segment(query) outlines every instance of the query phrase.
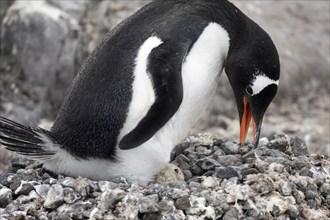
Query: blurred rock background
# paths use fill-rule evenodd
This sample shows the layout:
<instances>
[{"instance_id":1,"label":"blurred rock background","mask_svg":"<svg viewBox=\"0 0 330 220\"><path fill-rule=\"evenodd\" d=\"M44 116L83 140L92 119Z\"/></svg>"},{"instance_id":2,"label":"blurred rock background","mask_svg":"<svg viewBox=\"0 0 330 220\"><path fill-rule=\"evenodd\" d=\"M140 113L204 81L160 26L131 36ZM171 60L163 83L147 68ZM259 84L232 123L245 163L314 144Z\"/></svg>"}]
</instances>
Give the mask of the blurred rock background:
<instances>
[{"instance_id":1,"label":"blurred rock background","mask_svg":"<svg viewBox=\"0 0 330 220\"><path fill-rule=\"evenodd\" d=\"M85 58L97 45L103 38L108 31L121 21L149 2L141 0L73 0L69 1L63 0L0 0L1 37L0 72L0 115L33 126L37 125L49 128L60 106L66 90ZM276 98L266 114L262 132L262 136L268 137L280 132L284 132L292 136L296 135L304 139L310 148L310 152L330 155L330 98L330 75L329 71L330 57L330 32L329 1L293 1L270 0L268 1L233 1L239 8L268 32L277 46L281 61L281 73L280 88ZM201 119L191 133L208 132L220 137L229 137L234 140L238 140L239 132L238 116L232 92L224 73L221 78L217 94ZM0 147L0 172L8 165L10 156L8 152Z\"/></svg>"}]
</instances>

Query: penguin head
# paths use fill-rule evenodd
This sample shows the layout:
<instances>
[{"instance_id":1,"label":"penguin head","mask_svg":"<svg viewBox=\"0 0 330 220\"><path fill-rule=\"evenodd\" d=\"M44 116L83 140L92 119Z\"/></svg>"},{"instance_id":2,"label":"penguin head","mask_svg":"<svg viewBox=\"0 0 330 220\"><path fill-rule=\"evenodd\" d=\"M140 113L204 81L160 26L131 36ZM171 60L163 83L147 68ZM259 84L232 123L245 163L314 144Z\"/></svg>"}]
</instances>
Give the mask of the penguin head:
<instances>
[{"instance_id":1,"label":"penguin head","mask_svg":"<svg viewBox=\"0 0 330 220\"><path fill-rule=\"evenodd\" d=\"M225 65L225 70L234 93L240 118L240 144L243 145L247 135L251 120L253 124L253 133L256 148L258 146L263 118L264 115L268 107L275 96L278 88L280 73L280 63L278 54L276 48L268 34L258 27L259 31L260 32L254 33L253 39L248 37L235 48L230 49Z\"/></svg>"}]
</instances>

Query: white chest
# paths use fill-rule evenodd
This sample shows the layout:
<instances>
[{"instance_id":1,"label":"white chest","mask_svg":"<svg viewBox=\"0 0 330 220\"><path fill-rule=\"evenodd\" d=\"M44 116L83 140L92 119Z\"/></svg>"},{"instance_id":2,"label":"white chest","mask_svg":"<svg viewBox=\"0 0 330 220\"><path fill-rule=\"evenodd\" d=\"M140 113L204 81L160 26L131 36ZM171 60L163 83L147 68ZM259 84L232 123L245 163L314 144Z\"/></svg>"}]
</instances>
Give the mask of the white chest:
<instances>
[{"instance_id":1,"label":"white chest","mask_svg":"<svg viewBox=\"0 0 330 220\"><path fill-rule=\"evenodd\" d=\"M227 32L219 25L215 23L210 23L204 30L200 37L195 43L188 54L182 66L183 95L183 100L178 110L172 118L148 141L136 148L129 150L123 150L118 149L118 154L122 160L122 166L123 172L131 172L130 175L140 179L148 179L163 167L169 160L171 152L174 146L184 139L192 127L197 121L214 95L217 87L219 78L223 68L223 65L229 49L229 37Z\"/></svg>"}]
</instances>

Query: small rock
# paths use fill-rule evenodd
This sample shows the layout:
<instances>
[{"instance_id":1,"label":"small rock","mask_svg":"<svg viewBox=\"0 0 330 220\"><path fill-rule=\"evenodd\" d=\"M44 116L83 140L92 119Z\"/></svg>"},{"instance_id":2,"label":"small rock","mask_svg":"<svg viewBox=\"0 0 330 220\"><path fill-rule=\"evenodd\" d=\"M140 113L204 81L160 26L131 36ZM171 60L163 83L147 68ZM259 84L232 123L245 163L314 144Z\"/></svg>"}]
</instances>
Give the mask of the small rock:
<instances>
[{"instance_id":1,"label":"small rock","mask_svg":"<svg viewBox=\"0 0 330 220\"><path fill-rule=\"evenodd\" d=\"M5 208L12 200L12 192L9 188L5 187L4 187L0 189L0 206L1 208Z\"/></svg>"},{"instance_id":2,"label":"small rock","mask_svg":"<svg viewBox=\"0 0 330 220\"><path fill-rule=\"evenodd\" d=\"M191 144L191 145L198 146L213 146L214 142L214 140L212 136L213 135L211 135L207 133L201 133L199 134L198 134L194 136L192 136L188 138Z\"/></svg>"},{"instance_id":3,"label":"small rock","mask_svg":"<svg viewBox=\"0 0 330 220\"><path fill-rule=\"evenodd\" d=\"M44 199L45 199L49 190L50 186L47 184L40 184L42 185L38 185L34 186L35 191L37 192L39 196L40 196Z\"/></svg>"},{"instance_id":4,"label":"small rock","mask_svg":"<svg viewBox=\"0 0 330 220\"><path fill-rule=\"evenodd\" d=\"M193 175L198 176L204 175L202 174L204 173L203 169L196 164L194 164L190 167L192 168L190 169Z\"/></svg>"},{"instance_id":5,"label":"small rock","mask_svg":"<svg viewBox=\"0 0 330 220\"><path fill-rule=\"evenodd\" d=\"M198 156L198 158L203 158L209 156L212 152L212 150L210 146L197 146L195 149L196 153Z\"/></svg>"},{"instance_id":6,"label":"small rock","mask_svg":"<svg viewBox=\"0 0 330 220\"><path fill-rule=\"evenodd\" d=\"M269 168L269 170L273 172L282 173L284 170L284 166L282 164L276 163L271 163L268 168Z\"/></svg>"},{"instance_id":7,"label":"small rock","mask_svg":"<svg viewBox=\"0 0 330 220\"><path fill-rule=\"evenodd\" d=\"M25 181L21 181L21 183L19 187L14 191L15 195L27 195L34 189L33 185Z\"/></svg>"},{"instance_id":8,"label":"small rock","mask_svg":"<svg viewBox=\"0 0 330 220\"><path fill-rule=\"evenodd\" d=\"M242 164L241 160L236 157L232 155L226 155L222 156L218 156L217 158L217 161L223 166L240 166Z\"/></svg>"},{"instance_id":9,"label":"small rock","mask_svg":"<svg viewBox=\"0 0 330 220\"><path fill-rule=\"evenodd\" d=\"M238 144L230 142L225 142L225 143L221 145L221 147L226 154L238 154L239 150L239 148L240 148Z\"/></svg>"},{"instance_id":10,"label":"small rock","mask_svg":"<svg viewBox=\"0 0 330 220\"><path fill-rule=\"evenodd\" d=\"M252 160L256 159L256 156L255 151L249 151L249 152L243 155L242 158L244 162L247 162L249 158L250 159L254 159Z\"/></svg>"},{"instance_id":11,"label":"small rock","mask_svg":"<svg viewBox=\"0 0 330 220\"><path fill-rule=\"evenodd\" d=\"M211 177L207 177L203 182L202 180L201 186L205 188L214 188L218 186L219 186L219 180L215 179L217 178Z\"/></svg>"},{"instance_id":12,"label":"small rock","mask_svg":"<svg viewBox=\"0 0 330 220\"><path fill-rule=\"evenodd\" d=\"M303 158L300 157L298 158L297 159L292 161L291 165L293 169L298 170L302 170L300 169L306 168L310 169L311 167L310 163Z\"/></svg>"},{"instance_id":13,"label":"small rock","mask_svg":"<svg viewBox=\"0 0 330 220\"><path fill-rule=\"evenodd\" d=\"M294 183L288 182L281 182L280 185L279 189L280 189L281 194L285 196L289 196L293 194L292 193L295 187Z\"/></svg>"},{"instance_id":14,"label":"small rock","mask_svg":"<svg viewBox=\"0 0 330 220\"><path fill-rule=\"evenodd\" d=\"M175 209L174 203L173 201L166 199L162 200L160 203L159 201L159 206L162 212L162 214L171 213L173 213L176 208Z\"/></svg>"},{"instance_id":15,"label":"small rock","mask_svg":"<svg viewBox=\"0 0 330 220\"><path fill-rule=\"evenodd\" d=\"M293 137L295 138L291 138L290 142L291 148L292 146L292 151L295 156L300 156L307 155L309 153L308 150L307 145L305 141L297 137Z\"/></svg>"},{"instance_id":16,"label":"small rock","mask_svg":"<svg viewBox=\"0 0 330 220\"><path fill-rule=\"evenodd\" d=\"M317 191L308 190L305 194L306 201L307 200L314 199L317 195Z\"/></svg>"},{"instance_id":17,"label":"small rock","mask_svg":"<svg viewBox=\"0 0 330 220\"><path fill-rule=\"evenodd\" d=\"M239 177L239 172L238 174L237 170L232 167L220 167L216 169L216 177L221 178L228 179L232 177Z\"/></svg>"},{"instance_id":18,"label":"small rock","mask_svg":"<svg viewBox=\"0 0 330 220\"><path fill-rule=\"evenodd\" d=\"M75 188L76 182L76 180L74 178L70 177L64 177L66 178L62 179L59 181L62 186L65 187Z\"/></svg>"},{"instance_id":19,"label":"small rock","mask_svg":"<svg viewBox=\"0 0 330 220\"><path fill-rule=\"evenodd\" d=\"M5 173L1 175L0 176L0 184L6 186L6 187L10 187L10 184L16 181L18 181L14 179L19 179L21 178L16 175L12 173Z\"/></svg>"},{"instance_id":20,"label":"small rock","mask_svg":"<svg viewBox=\"0 0 330 220\"><path fill-rule=\"evenodd\" d=\"M220 138L215 140L214 141L214 145L217 146L221 146L223 143L228 142L229 139L227 138Z\"/></svg>"},{"instance_id":21,"label":"small rock","mask_svg":"<svg viewBox=\"0 0 330 220\"><path fill-rule=\"evenodd\" d=\"M181 210L185 210L184 211L189 209L191 207L190 200L189 196L183 196L185 197L181 197L176 200L175 205L176 208Z\"/></svg>"},{"instance_id":22,"label":"small rock","mask_svg":"<svg viewBox=\"0 0 330 220\"><path fill-rule=\"evenodd\" d=\"M63 197L64 201L68 204L72 204L81 198L81 196L75 192L72 188L64 188L63 191Z\"/></svg>"},{"instance_id":23,"label":"small rock","mask_svg":"<svg viewBox=\"0 0 330 220\"><path fill-rule=\"evenodd\" d=\"M240 171L240 172L243 177L248 175L251 174L256 174L260 172L256 169L254 168L242 168Z\"/></svg>"},{"instance_id":24,"label":"small rock","mask_svg":"<svg viewBox=\"0 0 330 220\"><path fill-rule=\"evenodd\" d=\"M325 183L320 187L320 191L321 195L325 196L324 197L328 195L330 195L330 183Z\"/></svg>"},{"instance_id":25,"label":"small rock","mask_svg":"<svg viewBox=\"0 0 330 220\"><path fill-rule=\"evenodd\" d=\"M95 206L92 211L90 213L89 219L94 220L100 220L104 219L103 216L103 212L97 208Z\"/></svg>"},{"instance_id":26,"label":"small rock","mask_svg":"<svg viewBox=\"0 0 330 220\"><path fill-rule=\"evenodd\" d=\"M154 201L147 197L142 197L144 198L139 199L138 205L138 209L140 213L149 213L158 212L160 209L158 204Z\"/></svg>"},{"instance_id":27,"label":"small rock","mask_svg":"<svg viewBox=\"0 0 330 220\"><path fill-rule=\"evenodd\" d=\"M45 199L44 207L47 209L55 209L60 206L64 202L63 191L63 187L59 184L53 184L48 191L47 195Z\"/></svg>"},{"instance_id":28,"label":"small rock","mask_svg":"<svg viewBox=\"0 0 330 220\"><path fill-rule=\"evenodd\" d=\"M189 170L183 170L182 173L183 171L184 178L186 181L191 179L193 176L192 172Z\"/></svg>"},{"instance_id":29,"label":"small rock","mask_svg":"<svg viewBox=\"0 0 330 220\"><path fill-rule=\"evenodd\" d=\"M302 191L298 190L294 190L292 194L293 195L295 199L297 204L301 204L305 202L305 195Z\"/></svg>"},{"instance_id":30,"label":"small rock","mask_svg":"<svg viewBox=\"0 0 330 220\"><path fill-rule=\"evenodd\" d=\"M47 178L44 182L46 184L50 184L51 185L59 183L58 182L58 180L54 178L50 177L51 178Z\"/></svg>"},{"instance_id":31,"label":"small rock","mask_svg":"<svg viewBox=\"0 0 330 220\"><path fill-rule=\"evenodd\" d=\"M234 207L231 207L225 214L222 219L225 220L239 219L239 214L238 210Z\"/></svg>"},{"instance_id":32,"label":"small rock","mask_svg":"<svg viewBox=\"0 0 330 220\"><path fill-rule=\"evenodd\" d=\"M282 152L285 152L288 148L290 144L290 139L287 135L283 134L276 134L275 136L274 134L273 140L270 141L267 145L268 148L270 149L274 149L278 150Z\"/></svg>"},{"instance_id":33,"label":"small rock","mask_svg":"<svg viewBox=\"0 0 330 220\"><path fill-rule=\"evenodd\" d=\"M99 189L103 192L108 190L112 190L118 187L118 184L113 182L105 181L98 181L98 184L97 182Z\"/></svg>"},{"instance_id":34,"label":"small rock","mask_svg":"<svg viewBox=\"0 0 330 220\"><path fill-rule=\"evenodd\" d=\"M189 170L191 166L189 163L190 163L190 161L185 155L181 154L179 156L175 158L175 160L178 164L179 167L183 170Z\"/></svg>"},{"instance_id":35,"label":"small rock","mask_svg":"<svg viewBox=\"0 0 330 220\"><path fill-rule=\"evenodd\" d=\"M300 213L299 209L297 205L290 205L286 212L290 217L291 219L295 219L299 217L298 216L300 215Z\"/></svg>"},{"instance_id":36,"label":"small rock","mask_svg":"<svg viewBox=\"0 0 330 220\"><path fill-rule=\"evenodd\" d=\"M85 198L90 192L89 180L87 178L79 177L75 180L75 191L79 193L80 195L81 196Z\"/></svg>"},{"instance_id":37,"label":"small rock","mask_svg":"<svg viewBox=\"0 0 330 220\"><path fill-rule=\"evenodd\" d=\"M313 173L312 170L311 172L309 168L305 167L304 167L299 171L299 175L302 176L306 176L313 177Z\"/></svg>"},{"instance_id":38,"label":"small rock","mask_svg":"<svg viewBox=\"0 0 330 220\"><path fill-rule=\"evenodd\" d=\"M99 199L100 199L100 201L97 207L99 209L103 211L105 211L115 207L117 203L123 199L127 194L126 192L118 188L117 188L113 190L109 190L102 193Z\"/></svg>"},{"instance_id":39,"label":"small rock","mask_svg":"<svg viewBox=\"0 0 330 220\"><path fill-rule=\"evenodd\" d=\"M206 157L204 158L203 158L197 161L197 165L205 171L212 170L213 170L217 167L221 166L218 162L210 157Z\"/></svg>"},{"instance_id":40,"label":"small rock","mask_svg":"<svg viewBox=\"0 0 330 220\"><path fill-rule=\"evenodd\" d=\"M190 143L186 141L187 142L184 142L178 145L172 150L171 155L171 161L175 160L175 158L182 154L183 154L184 150L190 147Z\"/></svg>"}]
</instances>

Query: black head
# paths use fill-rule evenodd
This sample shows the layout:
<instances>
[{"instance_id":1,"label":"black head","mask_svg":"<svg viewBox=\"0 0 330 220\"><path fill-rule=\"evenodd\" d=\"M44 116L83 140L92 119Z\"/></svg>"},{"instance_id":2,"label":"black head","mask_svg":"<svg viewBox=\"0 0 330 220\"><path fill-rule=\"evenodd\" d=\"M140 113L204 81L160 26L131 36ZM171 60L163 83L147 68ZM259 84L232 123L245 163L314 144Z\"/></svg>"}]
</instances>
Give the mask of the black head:
<instances>
[{"instance_id":1,"label":"black head","mask_svg":"<svg viewBox=\"0 0 330 220\"><path fill-rule=\"evenodd\" d=\"M276 94L280 75L280 66L279 57L276 48L268 34L264 31L256 24L251 21L246 24L245 30L241 32L240 41L231 42L231 47L226 62L225 69L234 93L240 118L240 141L241 145L244 144L250 123L252 118L254 131L255 147L258 145L263 117L269 105Z\"/></svg>"}]
</instances>

